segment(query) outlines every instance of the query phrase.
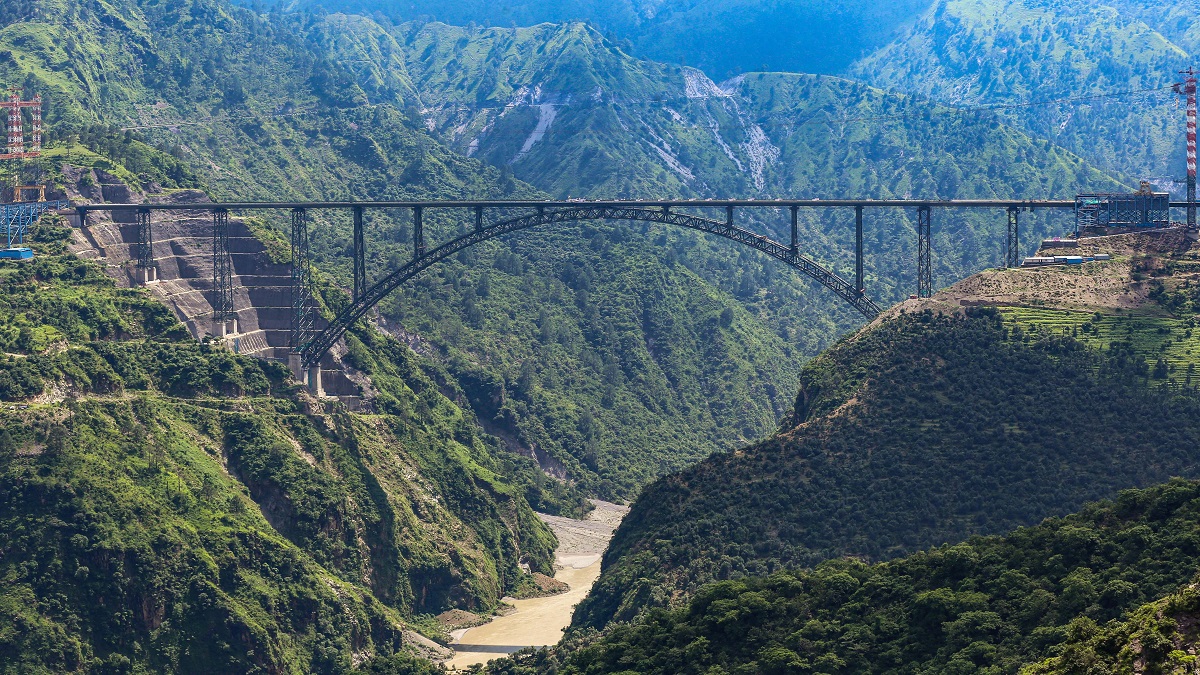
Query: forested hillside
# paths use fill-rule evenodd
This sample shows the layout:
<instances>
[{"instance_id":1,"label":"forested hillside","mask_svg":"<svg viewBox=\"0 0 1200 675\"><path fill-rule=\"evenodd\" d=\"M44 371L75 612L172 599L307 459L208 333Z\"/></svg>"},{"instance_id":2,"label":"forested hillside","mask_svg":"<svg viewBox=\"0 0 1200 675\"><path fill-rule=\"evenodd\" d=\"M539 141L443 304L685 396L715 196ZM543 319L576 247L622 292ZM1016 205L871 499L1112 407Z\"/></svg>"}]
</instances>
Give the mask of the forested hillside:
<instances>
[{"instance_id":1,"label":"forested hillside","mask_svg":"<svg viewBox=\"0 0 1200 675\"><path fill-rule=\"evenodd\" d=\"M1089 505L1077 514L1054 519L999 537L978 537L883 564L869 565L850 559L829 562L809 571L784 571L765 577L712 584L675 611L655 610L638 623L622 625L573 653L562 650L494 663L490 672L517 675L548 672L588 674L613 673L968 673L1040 673L1191 672L1196 603L1194 585L1200 542L1200 484L1177 480L1155 488L1122 492L1114 501ZM1060 655L1028 671L1020 668L1051 654Z\"/></svg>"},{"instance_id":2,"label":"forested hillside","mask_svg":"<svg viewBox=\"0 0 1200 675\"><path fill-rule=\"evenodd\" d=\"M799 1L784 3L765 3L746 0L567 0L558 3L518 0L443 2L428 0L400 3L383 0L280 0L277 4L291 8L315 8L380 17L400 23L412 20L434 20L459 26L474 25L507 27L586 21L639 56L666 63L694 66L722 79L748 71L766 70L837 74L858 57L886 43L909 20L926 8L929 0L901 0L868 7L860 3Z\"/></svg>"},{"instance_id":3,"label":"forested hillside","mask_svg":"<svg viewBox=\"0 0 1200 675\"><path fill-rule=\"evenodd\" d=\"M1100 353L1067 336L1009 330L996 310L978 309L961 318L922 313L897 316L845 340L805 367L792 427L775 438L742 451L720 455L647 487L607 551L604 572L591 597L576 611L578 625L602 626L615 619L631 619L645 607L665 605L711 581L753 575L845 556L879 561L978 533L996 533L1070 510L1129 485L1150 485L1176 475L1195 475L1199 468L1190 451L1200 431L1190 420L1200 402L1158 387L1145 360L1119 343Z\"/></svg>"},{"instance_id":4,"label":"forested hillside","mask_svg":"<svg viewBox=\"0 0 1200 675\"><path fill-rule=\"evenodd\" d=\"M6 579L0 601L0 661L20 672L80 672L127 667L158 672L337 672L420 643L409 624L415 615L455 606L486 610L531 579L521 567L550 572L554 538L532 511L472 415L445 398L408 349L372 331L359 329L354 339L373 347L367 369L392 403L384 414L359 415L303 395L284 367L195 342L169 312L142 290L118 290L99 267L63 252L67 229L44 222L36 232L37 260L1 271L0 333L6 355L0 371L0 396L7 402L0 430L0 577Z\"/></svg>"},{"instance_id":5,"label":"forested hillside","mask_svg":"<svg viewBox=\"0 0 1200 675\"><path fill-rule=\"evenodd\" d=\"M1189 66L1198 46L1195 22L1184 17L1195 16L1195 2L1158 5L1129 2L1097 4L1071 1L1033 2L1022 0L939 0L921 15L914 25L889 45L862 59L847 71L853 77L896 90L913 92L947 103L966 106L998 105L1003 118L1077 153L1098 166L1143 178L1161 178L1160 188L1183 192L1168 179L1182 177L1184 172L1183 117L1169 85L1180 80L1177 71ZM1133 92L1110 98L1090 98L1118 92Z\"/></svg>"},{"instance_id":6,"label":"forested hillside","mask_svg":"<svg viewBox=\"0 0 1200 675\"><path fill-rule=\"evenodd\" d=\"M381 308L388 325L419 337L423 358L443 365L488 429L504 439L508 451L537 457L546 470L601 496L627 499L654 476L684 466L718 448L734 447L770 432L787 408L801 356L817 352L839 330L828 317L804 335L783 335L762 316L766 307L788 304L758 290L775 271L769 264L722 249L725 270L753 259L757 285L746 282L745 298L762 300L745 309L733 293L712 287L677 260L697 239L656 231L605 226L561 228L561 246L547 247L538 233L479 247L415 282L419 288L396 294ZM280 12L262 15L214 0L185 5L127 2L102 5L46 4L12 9L12 22L0 29L0 74L48 96L49 139L55 146L41 168L27 166L25 179L55 176L54 163L82 161L79 143L131 165L133 182L162 181L165 173L151 163L167 161L176 178L163 184L205 185L216 199L532 197L540 194L505 171L456 154L425 133L402 69L392 68L382 56L376 78L334 60L351 47L334 33L335 20ZM412 254L408 213L372 213L367 234L372 279L394 269ZM323 216L312 236L319 267L333 279L349 285L349 217ZM430 213L424 223L432 243L465 226L444 213ZM71 38L58 43L50 38L65 25L72 25ZM165 152L137 154L141 139ZM662 299L647 310L630 297ZM116 124L140 128L121 135ZM386 54L387 42L370 43Z\"/></svg>"}]
</instances>

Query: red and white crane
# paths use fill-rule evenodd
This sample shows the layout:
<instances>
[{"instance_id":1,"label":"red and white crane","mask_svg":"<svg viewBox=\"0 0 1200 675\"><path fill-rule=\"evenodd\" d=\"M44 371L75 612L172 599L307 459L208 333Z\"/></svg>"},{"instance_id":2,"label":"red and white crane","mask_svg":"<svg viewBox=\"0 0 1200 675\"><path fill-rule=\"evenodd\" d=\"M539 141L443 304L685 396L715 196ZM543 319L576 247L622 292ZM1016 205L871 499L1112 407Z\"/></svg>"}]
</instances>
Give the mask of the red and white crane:
<instances>
[{"instance_id":1,"label":"red and white crane","mask_svg":"<svg viewBox=\"0 0 1200 675\"><path fill-rule=\"evenodd\" d=\"M1187 225L1190 230L1195 230L1197 226L1196 217L1196 150L1197 114L1197 72L1192 68L1181 72L1184 77L1184 81L1174 85L1174 91L1186 97L1187 163Z\"/></svg>"},{"instance_id":2,"label":"red and white crane","mask_svg":"<svg viewBox=\"0 0 1200 675\"><path fill-rule=\"evenodd\" d=\"M8 109L7 125L8 139L6 152L0 153L0 160L9 159L28 159L40 156L42 141L42 101L40 95L35 96L33 100L22 100L20 87L10 87L8 100L0 100L0 109ZM30 109L32 114L32 137L30 147L26 148L23 126L22 109Z\"/></svg>"}]
</instances>

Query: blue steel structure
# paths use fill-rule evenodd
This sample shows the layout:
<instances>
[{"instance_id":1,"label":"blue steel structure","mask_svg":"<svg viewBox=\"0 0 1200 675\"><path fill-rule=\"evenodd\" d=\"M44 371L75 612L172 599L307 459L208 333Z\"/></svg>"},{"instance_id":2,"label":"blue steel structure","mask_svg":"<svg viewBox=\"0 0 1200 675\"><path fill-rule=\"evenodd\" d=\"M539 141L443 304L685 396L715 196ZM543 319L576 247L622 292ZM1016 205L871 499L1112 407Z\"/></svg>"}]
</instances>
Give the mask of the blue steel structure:
<instances>
[{"instance_id":1,"label":"blue steel structure","mask_svg":"<svg viewBox=\"0 0 1200 675\"><path fill-rule=\"evenodd\" d=\"M19 260L33 258L32 250L27 247L23 246L25 236L31 226L44 214L51 211L69 208L71 204L63 199L54 201L26 202L0 205L0 218L6 231L7 243L6 249L0 252L0 260L7 259L14 259Z\"/></svg>"}]
</instances>

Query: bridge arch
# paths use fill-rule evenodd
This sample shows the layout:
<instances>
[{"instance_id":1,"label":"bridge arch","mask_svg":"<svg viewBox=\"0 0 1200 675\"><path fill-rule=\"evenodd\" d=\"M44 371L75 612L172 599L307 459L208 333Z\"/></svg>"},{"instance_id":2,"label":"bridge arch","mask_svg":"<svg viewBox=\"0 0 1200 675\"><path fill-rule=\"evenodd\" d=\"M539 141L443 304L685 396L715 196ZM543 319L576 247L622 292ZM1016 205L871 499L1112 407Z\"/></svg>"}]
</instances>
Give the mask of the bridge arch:
<instances>
[{"instance_id":1,"label":"bridge arch","mask_svg":"<svg viewBox=\"0 0 1200 675\"><path fill-rule=\"evenodd\" d=\"M870 320L882 311L878 305L836 274L789 246L732 224L732 211L725 222L688 214L671 212L667 207L659 209L630 206L602 205L582 205L577 207L547 209L541 208L535 213L483 225L477 214L476 229L420 255L371 286L335 317L328 326L298 348L305 368L316 365L324 355L351 326L394 290L435 264L469 247L503 235L544 225L591 220L626 220L675 225L719 236L761 251L810 277L833 292Z\"/></svg>"}]
</instances>

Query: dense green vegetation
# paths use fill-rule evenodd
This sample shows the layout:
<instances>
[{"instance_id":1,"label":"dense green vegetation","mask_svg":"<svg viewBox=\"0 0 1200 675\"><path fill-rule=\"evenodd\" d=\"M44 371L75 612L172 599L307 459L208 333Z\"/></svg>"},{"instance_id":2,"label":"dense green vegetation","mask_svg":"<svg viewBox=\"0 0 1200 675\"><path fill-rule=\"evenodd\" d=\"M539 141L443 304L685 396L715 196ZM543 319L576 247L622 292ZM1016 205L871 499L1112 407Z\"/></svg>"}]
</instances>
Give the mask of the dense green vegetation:
<instances>
[{"instance_id":1,"label":"dense green vegetation","mask_svg":"<svg viewBox=\"0 0 1200 675\"><path fill-rule=\"evenodd\" d=\"M1195 669L1196 659L1193 646L1197 638L1195 626L1200 607L1196 584L1194 582L1158 601L1141 607L1119 620L1100 625L1086 617L1071 624L1067 639L1057 648L1058 655L1023 669L1022 675L1065 675L1069 673L1091 673L1100 674L1132 672L1139 668L1144 672L1161 673L1186 673Z\"/></svg>"},{"instance_id":2,"label":"dense green vegetation","mask_svg":"<svg viewBox=\"0 0 1200 675\"><path fill-rule=\"evenodd\" d=\"M847 71L851 76L887 88L918 93L943 102L967 106L1059 101L1055 103L1002 109L999 114L1035 134L1080 154L1095 165L1145 178L1164 178L1158 188L1180 191L1168 178L1184 176L1184 118L1168 85L1179 80L1178 71L1190 65L1198 44L1194 22L1180 18L1184 9L1171 2L1161 7L1126 1L1098 4L1062 1L1036 2L1025 0L937 0L895 41L858 62ZM1122 96L1081 101L1079 97L1113 94L1133 91Z\"/></svg>"},{"instance_id":3,"label":"dense green vegetation","mask_svg":"<svg viewBox=\"0 0 1200 675\"><path fill-rule=\"evenodd\" d=\"M780 275L772 265L744 252L719 247L714 263L731 282L721 291L679 260L710 257L695 237L636 227L563 227L550 243L542 232L479 247L422 278L380 307L389 326L421 338L422 368L442 372L440 383L461 392L487 429L505 442L500 455L537 457L546 470L600 496L628 500L649 480L720 449L744 444L773 430L794 390L798 356L813 355L837 334L837 323L816 311L829 300L802 284L781 295L761 291ZM53 147L47 161L24 172L56 179L60 162L99 167L133 184L204 185L215 198L386 198L534 197L540 194L507 171L456 155L425 133L405 64L406 52L389 32L369 20L275 12L258 14L214 0L169 5L129 1L93 6L47 3L29 20L0 27L0 46L14 56L0 63L0 73L48 95ZM396 268L412 254L409 215L383 212L369 215L367 239L372 277ZM349 285L349 217L333 213L313 226L313 244L320 270ZM468 226L463 214L426 213L425 234L434 243ZM780 331L768 317L778 307L807 316L811 329ZM118 137L103 132L94 115L108 125L147 127ZM47 38L70 22L72 39L57 44ZM662 298L646 313L631 298ZM535 494L546 477L519 478ZM855 320L848 309L833 312L847 326ZM122 55L109 63L95 56L108 50ZM561 509L551 500L538 508ZM122 73L105 76L109 64Z\"/></svg>"},{"instance_id":4,"label":"dense green vegetation","mask_svg":"<svg viewBox=\"0 0 1200 675\"><path fill-rule=\"evenodd\" d=\"M667 605L707 583L847 556L880 561L979 533L997 533L1071 510L1128 485L1149 485L1175 475L1193 475L1198 468L1190 451L1200 430L1192 421L1200 402L1161 386L1145 360L1122 342L1098 352L1069 337L1012 331L997 310L979 309L959 318L928 314L903 314L846 339L805 367L794 415L779 436L739 452L719 455L648 487L623 523L605 556L605 569L591 596L576 611L579 626L603 626L614 619L630 619L648 607Z\"/></svg>"},{"instance_id":5,"label":"dense green vegetation","mask_svg":"<svg viewBox=\"0 0 1200 675\"><path fill-rule=\"evenodd\" d=\"M745 71L768 70L837 74L856 58L885 43L905 21L925 8L924 0L904 0L870 9L848 2L797 2L782 4L737 0L666 1L569 0L564 2L531 2L523 0L471 1L448 4L427 0L400 4L378 0L303 0L302 5L383 17L399 22L431 19L457 25L531 26L548 22L587 21L639 56L667 63L681 63L702 68L715 77L726 78Z\"/></svg>"},{"instance_id":6,"label":"dense green vegetation","mask_svg":"<svg viewBox=\"0 0 1200 675\"><path fill-rule=\"evenodd\" d=\"M1114 621L1143 603L1173 592L1196 575L1200 550L1200 483L1176 480L1151 489L1123 491L1115 501L1089 505L1079 513L1018 530L1004 537L977 537L887 563L868 565L855 559L832 560L810 571L783 571L769 576L707 585L677 610L653 610L640 622L618 626L575 653L530 655L496 664L489 672L515 675L525 673L1016 673L1023 665L1055 653L1058 657L1031 672L1076 673L1131 672L1116 667L1116 652L1135 638L1154 665L1192 663L1172 633L1194 634L1185 622L1196 614L1194 588L1136 613L1124 623ZM1132 655L1122 652L1121 661L1128 667Z\"/></svg>"},{"instance_id":7,"label":"dense green vegetation","mask_svg":"<svg viewBox=\"0 0 1200 675\"><path fill-rule=\"evenodd\" d=\"M554 539L526 502L564 502L579 494L534 488L532 463L507 457L472 416L442 394L437 380L409 349L363 326L349 340L366 354L357 362L376 379L381 413L365 415L308 399L291 382L285 367L194 342L172 315L143 290L119 290L97 266L63 252L66 229L45 220L34 232L35 261L0 269L1 396L7 401L0 429L0 577L5 581L0 607L0 663L13 672L344 672L371 656L382 659L373 672L406 672L405 658L383 658L407 648L421 614L455 606L485 611L532 581L521 568L550 573ZM513 483L524 472L530 487Z\"/></svg>"},{"instance_id":8,"label":"dense green vegetation","mask_svg":"<svg viewBox=\"0 0 1200 675\"><path fill-rule=\"evenodd\" d=\"M998 533L1128 487L1196 473L1191 324L1185 315L1200 303L1189 285L1154 288L1159 307L1127 319L1026 308L899 316L840 344L800 372L800 364L860 321L807 282L727 243L658 228L588 224L528 233L466 251L380 304L379 324L413 349L363 324L347 336L347 362L371 377L378 415L312 402L280 368L189 341L181 327L143 292L117 290L95 266L62 254L62 229L40 227L34 264L0 269L0 395L11 414L0 430L0 656L16 670L370 672L426 670L405 653L422 613L452 607L486 610L529 584L524 568L548 573L553 539L530 508L567 514L584 509L581 495L628 499L656 477L765 435L802 388L782 435L650 485L607 555L598 593L578 613L584 626L634 618L646 607L678 606L707 583L855 556L867 561L714 586L674 612L659 611L585 649L572 668L672 670L672 658L720 668L861 671L859 657L884 670L906 658L915 670L998 668L1055 655L1036 650L1067 638L1100 655L1125 634L1063 630L1072 608L1092 621L1155 598L1194 573L1152 546L1147 558L1104 566L1120 552L1089 548L1095 608L1078 579L1044 561L1038 587L1054 606L1034 619L1021 612L1044 598L1025 585L1003 610L986 609L1000 591L953 585L954 630L894 612L959 581L955 547L905 560L927 585L888 586L886 569L866 565L979 533ZM791 55L833 72L923 8L908 1L882 10L813 3L749 12L732 0L628 6L611 26L464 27L246 6L224 0L7 3L0 9L0 77L48 99L49 151L43 160L0 170L2 180L62 182L64 163L101 168L134 187L206 187L214 197L1059 196L1123 185L1122 173L1169 172L1175 138L1166 116L1131 113L1105 121L1113 105L1069 115L1024 110L966 115L841 78L753 71L717 86L697 68L673 65L684 52L739 72L774 48L760 38L763 26L791 25L806 48ZM1029 7L1021 2L939 2L893 44L852 71L872 81L952 102L1058 96L1053 87L1159 87L1158 70L1196 42L1177 9ZM937 222L935 278L940 285L996 263L1003 220L992 213ZM915 245L910 213L871 213L868 289L885 303L906 297ZM329 214L312 229L326 308L347 304L349 218ZM367 240L373 276L398 268L412 252L408 213L372 213ZM806 213L800 226L806 252L846 273L852 232L829 212ZM427 213L431 242L471 226L452 212ZM743 645L719 643L718 611L742 631L751 623L763 632ZM534 5L436 8L486 18ZM607 2L562 4L558 20L592 15ZM1027 240L1065 226L1038 216L1024 223ZM1003 67L980 74L963 54L990 53ZM781 238L786 216L748 224ZM663 56L671 65L630 57L631 49ZM838 623L805 633L815 613Z\"/></svg>"}]
</instances>

